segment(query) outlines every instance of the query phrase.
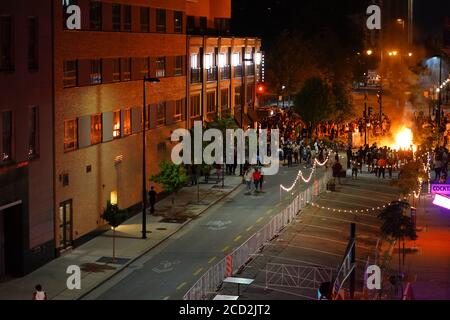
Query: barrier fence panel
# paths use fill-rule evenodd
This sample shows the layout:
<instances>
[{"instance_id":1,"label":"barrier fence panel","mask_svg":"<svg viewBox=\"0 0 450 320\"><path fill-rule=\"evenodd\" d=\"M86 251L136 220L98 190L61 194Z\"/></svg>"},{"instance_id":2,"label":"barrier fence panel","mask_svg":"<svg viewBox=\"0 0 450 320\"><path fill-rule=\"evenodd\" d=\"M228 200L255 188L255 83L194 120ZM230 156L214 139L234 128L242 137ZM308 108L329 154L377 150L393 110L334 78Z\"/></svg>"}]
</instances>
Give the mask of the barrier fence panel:
<instances>
[{"instance_id":1,"label":"barrier fence panel","mask_svg":"<svg viewBox=\"0 0 450 320\"><path fill-rule=\"evenodd\" d=\"M327 170L321 179L315 180L316 186L314 186L314 182L305 190L292 200L293 201L270 220L270 221L238 248L231 253L233 274L238 272L265 244L271 240L284 228L291 223L302 209L312 202L314 193L314 187L319 194L325 190L327 182L330 176L330 170ZM226 258L225 258L209 269L189 290L183 297L184 300L198 300L207 299L214 294L221 285L226 276ZM316 269L314 272L315 277L322 274Z\"/></svg>"}]
</instances>

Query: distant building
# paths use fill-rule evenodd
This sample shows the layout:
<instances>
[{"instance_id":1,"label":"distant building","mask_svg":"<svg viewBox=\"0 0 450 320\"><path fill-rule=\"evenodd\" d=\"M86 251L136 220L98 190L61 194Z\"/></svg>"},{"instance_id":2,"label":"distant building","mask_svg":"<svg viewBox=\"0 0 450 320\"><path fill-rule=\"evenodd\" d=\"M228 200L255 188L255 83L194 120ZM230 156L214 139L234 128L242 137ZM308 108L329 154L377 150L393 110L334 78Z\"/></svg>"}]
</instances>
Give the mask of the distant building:
<instances>
[{"instance_id":1,"label":"distant building","mask_svg":"<svg viewBox=\"0 0 450 320\"><path fill-rule=\"evenodd\" d=\"M0 274L20 275L28 272L71 247L79 245L104 229L105 223L100 217L107 200L115 199L120 207L139 212L142 195L142 131L144 124L147 129L147 177L157 173L161 161L170 157L171 148L170 133L177 128L190 128L196 119L211 120L216 115L229 115L234 117L242 125L253 125L260 57L261 40L254 38L234 38L229 36L229 22L231 15L231 0L118 0L114 1L70 0L69 5L78 5L81 10L81 30L67 30L67 6L60 0L46 1L47 5L29 5L29 1L0 2L0 116L0 152L4 155L0 165L0 244L6 243L6 249L0 249ZM143 120L143 76L160 78L160 83L147 84L147 118ZM19 224L23 231L20 251L15 250L17 234L8 233L11 225L17 230ZM20 274L13 274L11 265L22 265ZM33 70L33 58L39 61L39 70ZM37 153L33 133L39 143ZM39 51L36 59L33 49Z\"/></svg>"}]
</instances>

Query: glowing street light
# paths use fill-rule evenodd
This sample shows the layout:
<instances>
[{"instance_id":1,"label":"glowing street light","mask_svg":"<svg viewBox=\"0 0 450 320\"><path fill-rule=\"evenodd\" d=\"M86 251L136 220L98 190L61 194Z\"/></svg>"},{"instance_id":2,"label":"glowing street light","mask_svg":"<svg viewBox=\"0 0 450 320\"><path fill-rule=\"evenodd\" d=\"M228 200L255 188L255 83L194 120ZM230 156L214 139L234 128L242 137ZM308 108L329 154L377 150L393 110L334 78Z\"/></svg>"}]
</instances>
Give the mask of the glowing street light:
<instances>
[{"instance_id":1,"label":"glowing street light","mask_svg":"<svg viewBox=\"0 0 450 320\"><path fill-rule=\"evenodd\" d=\"M369 56L373 54L373 51L369 49L369 50L366 51L366 54Z\"/></svg>"}]
</instances>

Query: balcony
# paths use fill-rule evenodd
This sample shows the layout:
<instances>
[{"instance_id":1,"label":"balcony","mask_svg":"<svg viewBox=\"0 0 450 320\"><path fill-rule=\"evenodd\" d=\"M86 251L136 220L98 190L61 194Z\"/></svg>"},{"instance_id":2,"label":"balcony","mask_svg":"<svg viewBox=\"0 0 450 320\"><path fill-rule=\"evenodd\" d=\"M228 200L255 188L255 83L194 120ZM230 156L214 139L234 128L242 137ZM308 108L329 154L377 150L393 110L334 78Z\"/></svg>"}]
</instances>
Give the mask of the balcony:
<instances>
[{"instance_id":1,"label":"balcony","mask_svg":"<svg viewBox=\"0 0 450 320\"><path fill-rule=\"evenodd\" d=\"M220 69L221 73L221 80L229 80L230 78L231 73L231 69L230 66L225 66Z\"/></svg>"},{"instance_id":2,"label":"balcony","mask_svg":"<svg viewBox=\"0 0 450 320\"><path fill-rule=\"evenodd\" d=\"M201 83L202 81L202 69L200 68L192 68L191 71L191 83Z\"/></svg>"},{"instance_id":3,"label":"balcony","mask_svg":"<svg viewBox=\"0 0 450 320\"><path fill-rule=\"evenodd\" d=\"M234 78L242 78L242 66L235 66L234 69Z\"/></svg>"},{"instance_id":4,"label":"balcony","mask_svg":"<svg viewBox=\"0 0 450 320\"><path fill-rule=\"evenodd\" d=\"M217 67L212 67L209 69L207 69L207 80L208 82L212 82L217 81Z\"/></svg>"}]
</instances>

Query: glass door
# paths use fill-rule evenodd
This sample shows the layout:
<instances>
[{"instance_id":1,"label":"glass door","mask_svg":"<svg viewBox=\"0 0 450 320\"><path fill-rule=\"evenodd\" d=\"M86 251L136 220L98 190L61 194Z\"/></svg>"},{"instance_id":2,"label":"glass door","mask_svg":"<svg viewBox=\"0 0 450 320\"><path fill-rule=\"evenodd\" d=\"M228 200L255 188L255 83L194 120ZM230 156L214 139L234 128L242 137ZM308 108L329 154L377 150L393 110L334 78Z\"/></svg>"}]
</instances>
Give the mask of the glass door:
<instances>
[{"instance_id":1,"label":"glass door","mask_svg":"<svg viewBox=\"0 0 450 320\"><path fill-rule=\"evenodd\" d=\"M59 211L59 247L62 251L72 246L73 237L72 236L72 200L64 202L60 204Z\"/></svg>"}]
</instances>

